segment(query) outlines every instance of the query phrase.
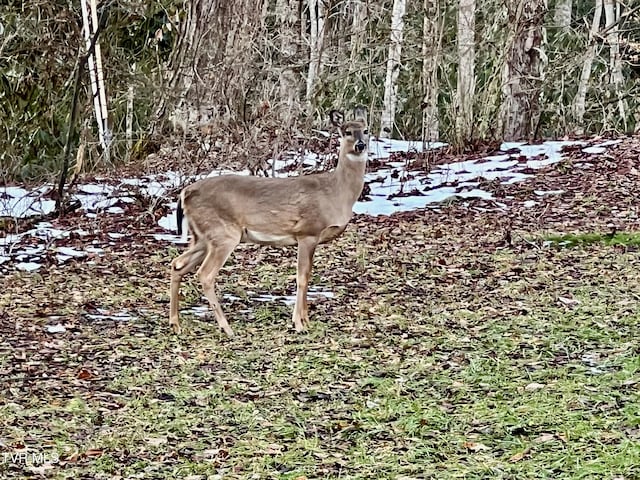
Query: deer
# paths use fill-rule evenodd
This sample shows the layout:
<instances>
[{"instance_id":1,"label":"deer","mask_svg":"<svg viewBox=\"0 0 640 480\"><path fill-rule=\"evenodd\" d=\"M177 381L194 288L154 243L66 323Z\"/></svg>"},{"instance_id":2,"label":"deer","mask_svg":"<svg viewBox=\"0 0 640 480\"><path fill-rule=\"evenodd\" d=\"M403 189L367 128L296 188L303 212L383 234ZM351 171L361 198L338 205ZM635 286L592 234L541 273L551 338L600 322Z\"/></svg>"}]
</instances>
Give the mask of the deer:
<instances>
[{"instance_id":1,"label":"deer","mask_svg":"<svg viewBox=\"0 0 640 480\"><path fill-rule=\"evenodd\" d=\"M234 334L220 305L216 292L215 283L219 272L237 245L247 243L269 246L297 246L297 286L293 317L293 324L297 333L305 331L309 323L307 294L313 259L317 246L334 240L344 232L353 215L352 208L362 192L368 155L369 137L365 108L355 108L355 120L346 122L343 112L333 109L328 116L339 133L339 150L337 166L333 171L282 178L232 175L204 178L184 188L179 195L176 214L178 235L182 235L182 224L185 219L191 236L188 250L177 257L171 262L170 307L169 324L175 335L181 332L179 317L179 287L184 275L197 269L197 274L219 327L231 338Z\"/></svg>"}]
</instances>

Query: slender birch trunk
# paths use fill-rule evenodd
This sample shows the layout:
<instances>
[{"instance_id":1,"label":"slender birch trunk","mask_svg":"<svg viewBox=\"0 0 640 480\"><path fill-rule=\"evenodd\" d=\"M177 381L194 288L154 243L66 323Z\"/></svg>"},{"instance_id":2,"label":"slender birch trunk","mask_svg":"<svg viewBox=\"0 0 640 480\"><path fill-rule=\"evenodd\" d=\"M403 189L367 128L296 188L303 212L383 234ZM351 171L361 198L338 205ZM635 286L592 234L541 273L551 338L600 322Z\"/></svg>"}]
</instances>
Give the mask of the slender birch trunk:
<instances>
[{"instance_id":1,"label":"slender birch trunk","mask_svg":"<svg viewBox=\"0 0 640 480\"><path fill-rule=\"evenodd\" d=\"M422 107L423 111L422 120L422 138L423 144L439 140L438 89L438 66L441 54L441 37L439 4L439 0L424 0L424 5L422 57L422 81L424 94Z\"/></svg>"},{"instance_id":2,"label":"slender birch trunk","mask_svg":"<svg viewBox=\"0 0 640 480\"><path fill-rule=\"evenodd\" d=\"M306 83L306 97L308 101L313 94L316 83L323 70L323 55L325 34L326 14L325 4L323 0L307 0L310 18L310 36L309 40L310 54L310 59Z\"/></svg>"},{"instance_id":3,"label":"slender birch trunk","mask_svg":"<svg viewBox=\"0 0 640 480\"><path fill-rule=\"evenodd\" d=\"M403 37L404 23L404 16L406 8L406 0L394 0L392 13L390 41L386 72L383 106L381 121L380 137L388 138L392 136L395 118L395 111L397 103L397 80L400 70L400 62Z\"/></svg>"},{"instance_id":4,"label":"slender birch trunk","mask_svg":"<svg viewBox=\"0 0 640 480\"><path fill-rule=\"evenodd\" d=\"M99 140L102 147L105 160L108 162L112 135L108 123L108 113L101 54L100 43L96 41L93 52L88 56L88 63L96 120L98 127ZM96 32L98 27L98 21L96 0L82 0L81 3L84 35L87 48L91 45L92 39Z\"/></svg>"},{"instance_id":5,"label":"slender birch trunk","mask_svg":"<svg viewBox=\"0 0 640 480\"><path fill-rule=\"evenodd\" d=\"M610 76L609 83L613 85L615 94L618 99L618 114L623 121L625 130L627 126L626 121L626 108L624 100L621 97L621 89L624 79L622 73L622 62L620 52L620 47L619 28L617 23L620 13L619 9L621 4L615 0L604 0L605 24L605 29L607 32L607 42L609 46L609 60Z\"/></svg>"},{"instance_id":6,"label":"slender birch trunk","mask_svg":"<svg viewBox=\"0 0 640 480\"><path fill-rule=\"evenodd\" d=\"M584 115L586 110L585 106L587 90L591 74L592 66L596 51L596 40L600 27L601 18L603 7L603 0L595 0L595 10L589 37L589 43L584 59L581 75L574 103L575 121L577 126L576 131L577 134L584 134Z\"/></svg>"},{"instance_id":7,"label":"slender birch trunk","mask_svg":"<svg viewBox=\"0 0 640 480\"><path fill-rule=\"evenodd\" d=\"M503 71L503 99L501 116L502 120L503 136L505 141L528 139L533 139L539 115L539 98L542 85L544 70L543 40L545 36L543 25L544 16L547 10L546 0L511 0L508 7L509 24L513 27Z\"/></svg>"},{"instance_id":8,"label":"slender birch trunk","mask_svg":"<svg viewBox=\"0 0 640 480\"><path fill-rule=\"evenodd\" d=\"M134 86L129 84L127 96L126 111L126 129L125 134L127 150L127 155L130 155L132 150L133 144L133 129L134 107ZM131 72L132 76L135 74L136 64L134 63L131 67Z\"/></svg>"},{"instance_id":9,"label":"slender birch trunk","mask_svg":"<svg viewBox=\"0 0 640 480\"><path fill-rule=\"evenodd\" d=\"M565 31L569 29L571 24L572 12L572 4L573 0L557 0L554 13L554 26L559 30Z\"/></svg>"},{"instance_id":10,"label":"slender birch trunk","mask_svg":"<svg viewBox=\"0 0 640 480\"><path fill-rule=\"evenodd\" d=\"M471 140L473 125L473 111L475 87L475 20L476 0L460 0L458 12L458 36L457 47L459 60L457 81L456 104L456 140L459 145L463 145Z\"/></svg>"}]
</instances>

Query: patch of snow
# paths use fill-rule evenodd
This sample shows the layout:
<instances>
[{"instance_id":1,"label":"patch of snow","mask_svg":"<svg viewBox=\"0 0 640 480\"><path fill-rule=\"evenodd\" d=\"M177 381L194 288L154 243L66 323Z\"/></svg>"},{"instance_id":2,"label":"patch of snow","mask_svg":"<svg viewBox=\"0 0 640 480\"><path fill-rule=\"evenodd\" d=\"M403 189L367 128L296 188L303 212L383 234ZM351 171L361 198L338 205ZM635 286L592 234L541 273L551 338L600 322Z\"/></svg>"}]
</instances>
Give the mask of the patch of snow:
<instances>
[{"instance_id":1,"label":"patch of snow","mask_svg":"<svg viewBox=\"0 0 640 480\"><path fill-rule=\"evenodd\" d=\"M16 264L16 268L19 270L28 272L32 272L38 270L42 265L37 263L31 262L20 262Z\"/></svg>"},{"instance_id":2,"label":"patch of snow","mask_svg":"<svg viewBox=\"0 0 640 480\"><path fill-rule=\"evenodd\" d=\"M12 246L18 243L20 240L24 235L25 234L8 234L4 237L0 239L0 246L6 247L8 246Z\"/></svg>"},{"instance_id":3,"label":"patch of snow","mask_svg":"<svg viewBox=\"0 0 640 480\"><path fill-rule=\"evenodd\" d=\"M146 190L148 195L154 197L159 197L164 195L168 192L165 184L157 181L151 181L145 185Z\"/></svg>"},{"instance_id":4,"label":"patch of snow","mask_svg":"<svg viewBox=\"0 0 640 480\"><path fill-rule=\"evenodd\" d=\"M77 186L78 191L85 193L92 194L98 194L107 195L113 191L113 186L106 184L81 184Z\"/></svg>"},{"instance_id":5,"label":"patch of snow","mask_svg":"<svg viewBox=\"0 0 640 480\"><path fill-rule=\"evenodd\" d=\"M38 245L36 246L28 246L16 252L19 255L24 257L25 256L35 256L39 255L44 252L45 248L43 245Z\"/></svg>"},{"instance_id":6,"label":"patch of snow","mask_svg":"<svg viewBox=\"0 0 640 480\"><path fill-rule=\"evenodd\" d=\"M534 190L534 193L539 196L554 195L559 195L565 193L565 191L563 190L551 190L547 191L539 190Z\"/></svg>"},{"instance_id":7,"label":"patch of snow","mask_svg":"<svg viewBox=\"0 0 640 480\"><path fill-rule=\"evenodd\" d=\"M46 215L54 211L55 205L55 201L48 199L39 198L40 196L29 193L26 190L14 187L0 187L0 217L11 217L24 218L39 215ZM21 196L12 196L18 195L22 192L25 194ZM10 190L10 194L6 192Z\"/></svg>"},{"instance_id":8,"label":"patch of snow","mask_svg":"<svg viewBox=\"0 0 640 480\"><path fill-rule=\"evenodd\" d=\"M83 257L87 255L88 254L84 251L79 251L73 248L69 247L57 247L57 249L56 249L60 254L65 255L71 257Z\"/></svg>"},{"instance_id":9,"label":"patch of snow","mask_svg":"<svg viewBox=\"0 0 640 480\"><path fill-rule=\"evenodd\" d=\"M551 141L536 145L530 145L520 142L504 142L499 150L512 153L490 155L479 159L469 160L436 166L427 175L416 172L405 172L392 175L393 171L402 169L402 165L395 162L387 164L387 168L368 174L366 178L370 188L370 202L358 202L354 207L354 212L375 215L387 215L400 211L408 211L444 201L450 197L493 199L492 194L478 187L480 178L489 181L497 179L504 184L511 184L525 180L533 175L521 171L526 168L535 169L560 161L562 157L561 150L564 146L571 145L576 142L560 141ZM374 146L372 158L378 158L381 152L418 150L422 145L418 142L389 141L384 143L372 142ZM416 192L409 196L396 196L401 191L407 193ZM380 178L384 179L380 182L375 182Z\"/></svg>"},{"instance_id":10,"label":"patch of snow","mask_svg":"<svg viewBox=\"0 0 640 480\"><path fill-rule=\"evenodd\" d=\"M411 141L381 138L371 138L369 148L371 158L376 159L384 159L389 157L392 152L416 152L420 153L425 151L437 149L447 145L446 143L440 142L428 142L425 149L422 141Z\"/></svg>"},{"instance_id":11,"label":"patch of snow","mask_svg":"<svg viewBox=\"0 0 640 480\"><path fill-rule=\"evenodd\" d=\"M99 308L95 310L99 313L95 314L85 314L89 319L96 320L104 320L127 321L133 320L136 318L130 314L127 310L123 310L119 312L111 312L110 310Z\"/></svg>"},{"instance_id":12,"label":"patch of snow","mask_svg":"<svg viewBox=\"0 0 640 480\"><path fill-rule=\"evenodd\" d=\"M165 241L170 243L179 244L188 244L188 239L184 235L164 234L152 234L153 238L160 241Z\"/></svg>"},{"instance_id":13,"label":"patch of snow","mask_svg":"<svg viewBox=\"0 0 640 480\"><path fill-rule=\"evenodd\" d=\"M288 306L294 306L296 299L295 295L287 296L279 296L267 294L262 294L252 298L254 301L263 302L268 302L279 301L283 303ZM314 290L313 287L310 287L307 295L309 300L321 298L334 298L333 292L328 291L324 291Z\"/></svg>"},{"instance_id":14,"label":"patch of snow","mask_svg":"<svg viewBox=\"0 0 640 480\"><path fill-rule=\"evenodd\" d=\"M204 305L200 305L198 306L194 306L184 312L189 313L191 313L199 317L206 317L210 309L208 306Z\"/></svg>"},{"instance_id":15,"label":"patch of snow","mask_svg":"<svg viewBox=\"0 0 640 480\"><path fill-rule=\"evenodd\" d=\"M605 152L607 148L600 146L590 146L592 147L587 147L582 149L582 152L589 154L601 154Z\"/></svg>"},{"instance_id":16,"label":"patch of snow","mask_svg":"<svg viewBox=\"0 0 640 480\"><path fill-rule=\"evenodd\" d=\"M59 323L55 325L47 325L46 327L46 331L53 334L56 333L62 333L66 332L66 328L61 324Z\"/></svg>"},{"instance_id":17,"label":"patch of snow","mask_svg":"<svg viewBox=\"0 0 640 480\"><path fill-rule=\"evenodd\" d=\"M158 220L158 225L164 229L168 231L176 231L176 215L175 213L176 205L174 201L173 205L168 205L172 213L165 215Z\"/></svg>"}]
</instances>

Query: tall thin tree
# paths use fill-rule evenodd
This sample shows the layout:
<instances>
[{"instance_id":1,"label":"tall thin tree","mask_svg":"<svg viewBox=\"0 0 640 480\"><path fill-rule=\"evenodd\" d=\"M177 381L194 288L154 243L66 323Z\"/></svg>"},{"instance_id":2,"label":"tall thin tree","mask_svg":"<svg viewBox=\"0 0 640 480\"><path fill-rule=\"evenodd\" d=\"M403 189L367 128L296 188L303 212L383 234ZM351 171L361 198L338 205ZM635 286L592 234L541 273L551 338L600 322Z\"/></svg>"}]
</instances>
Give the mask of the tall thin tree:
<instances>
[{"instance_id":1,"label":"tall thin tree","mask_svg":"<svg viewBox=\"0 0 640 480\"><path fill-rule=\"evenodd\" d=\"M572 14L572 6L573 0L557 0L556 2L554 14L554 27L560 30L565 31L569 29L571 24Z\"/></svg>"},{"instance_id":2,"label":"tall thin tree","mask_svg":"<svg viewBox=\"0 0 640 480\"><path fill-rule=\"evenodd\" d=\"M422 142L427 142L439 141L438 89L438 66L441 56L442 24L439 9L439 0L424 0L423 15L422 76L422 84L424 94L422 108L423 112L422 119Z\"/></svg>"},{"instance_id":3,"label":"tall thin tree","mask_svg":"<svg viewBox=\"0 0 640 480\"><path fill-rule=\"evenodd\" d=\"M381 122L380 137L392 137L395 119L395 113L397 102L397 81L400 70L400 63L404 26L404 17L406 9L406 0L394 0L391 21L391 28L389 50L387 62L383 103L383 108L381 118Z\"/></svg>"},{"instance_id":4,"label":"tall thin tree","mask_svg":"<svg viewBox=\"0 0 640 480\"><path fill-rule=\"evenodd\" d=\"M456 142L461 145L471 140L473 125L473 112L475 85L475 20L476 0L460 0L458 12L458 28L457 45L459 62L458 67L456 102Z\"/></svg>"},{"instance_id":5,"label":"tall thin tree","mask_svg":"<svg viewBox=\"0 0 640 480\"><path fill-rule=\"evenodd\" d=\"M620 53L620 39L618 23L620 16L620 3L616 0L604 0L605 24L605 30L607 33L607 42L609 46L609 53L610 83L613 87L614 93L618 99L618 116L623 122L626 131L626 106L621 94L621 89L624 79L622 73L622 61Z\"/></svg>"},{"instance_id":6,"label":"tall thin tree","mask_svg":"<svg viewBox=\"0 0 640 480\"><path fill-rule=\"evenodd\" d=\"M539 98L543 80L544 66L543 39L545 38L543 22L547 7L546 0L510 0L507 5L509 24L511 28L510 35L507 46L507 54L503 69L503 99L501 117L504 140L511 140L532 139L535 135L540 113L539 104Z\"/></svg>"},{"instance_id":7,"label":"tall thin tree","mask_svg":"<svg viewBox=\"0 0 640 480\"><path fill-rule=\"evenodd\" d=\"M308 101L313 93L318 78L322 73L324 65L323 57L326 19L327 11L323 0L307 0L310 24L309 49L309 64L306 83L306 97Z\"/></svg>"},{"instance_id":8,"label":"tall thin tree","mask_svg":"<svg viewBox=\"0 0 640 480\"><path fill-rule=\"evenodd\" d=\"M580 78L576 95L574 99L574 108L576 127L576 133L580 134L584 133L584 117L586 110L586 96L592 69L592 65L595 57L597 45L596 41L599 35L601 18L603 9L603 0L595 0L595 8L589 36L589 43L586 51L584 55L583 64Z\"/></svg>"}]
</instances>

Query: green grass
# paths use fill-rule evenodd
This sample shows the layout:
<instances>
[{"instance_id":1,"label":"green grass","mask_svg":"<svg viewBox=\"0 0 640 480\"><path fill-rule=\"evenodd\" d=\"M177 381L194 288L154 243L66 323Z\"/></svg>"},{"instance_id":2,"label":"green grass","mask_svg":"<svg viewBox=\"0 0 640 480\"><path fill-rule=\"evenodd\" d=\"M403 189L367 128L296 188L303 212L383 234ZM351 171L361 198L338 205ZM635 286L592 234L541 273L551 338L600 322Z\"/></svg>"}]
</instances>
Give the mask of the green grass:
<instances>
[{"instance_id":1,"label":"green grass","mask_svg":"<svg viewBox=\"0 0 640 480\"><path fill-rule=\"evenodd\" d=\"M638 257L603 241L584 245L583 249L483 248L489 238L461 232L474 230L467 224L439 236L433 235L430 223L399 223L351 227L339 241L318 250L313 281L334 293L336 298L312 303L310 332L296 335L291 324L291 309L278 303L259 303L243 292L290 294L294 291L294 250L241 248L220 276L220 293L237 293L241 300L222 302L237 336L231 341L219 332L214 321L183 313L184 335L170 335L167 318L168 263L176 253L108 257L35 276L17 272L3 279L0 312L4 312L0 364L5 387L0 395L0 452L14 452L25 446L34 451L54 451L62 459L43 472L48 478L401 479L631 479L640 477L640 358L636 341L640 333ZM92 305L119 310L126 307L137 316L132 322L91 321L84 314ZM2 478L37 478L39 465L26 465L0 461ZM184 282L182 308L203 302L197 280ZM63 314L66 334L44 334L48 315ZM257 251L263 256L261 268L251 268Z\"/></svg>"},{"instance_id":2,"label":"green grass","mask_svg":"<svg viewBox=\"0 0 640 480\"><path fill-rule=\"evenodd\" d=\"M543 237L545 241L558 246L569 247L589 245L599 243L606 245L632 246L636 246L640 245L640 233L636 232L627 233L623 232L611 233L593 233L565 234L556 234Z\"/></svg>"}]
</instances>

